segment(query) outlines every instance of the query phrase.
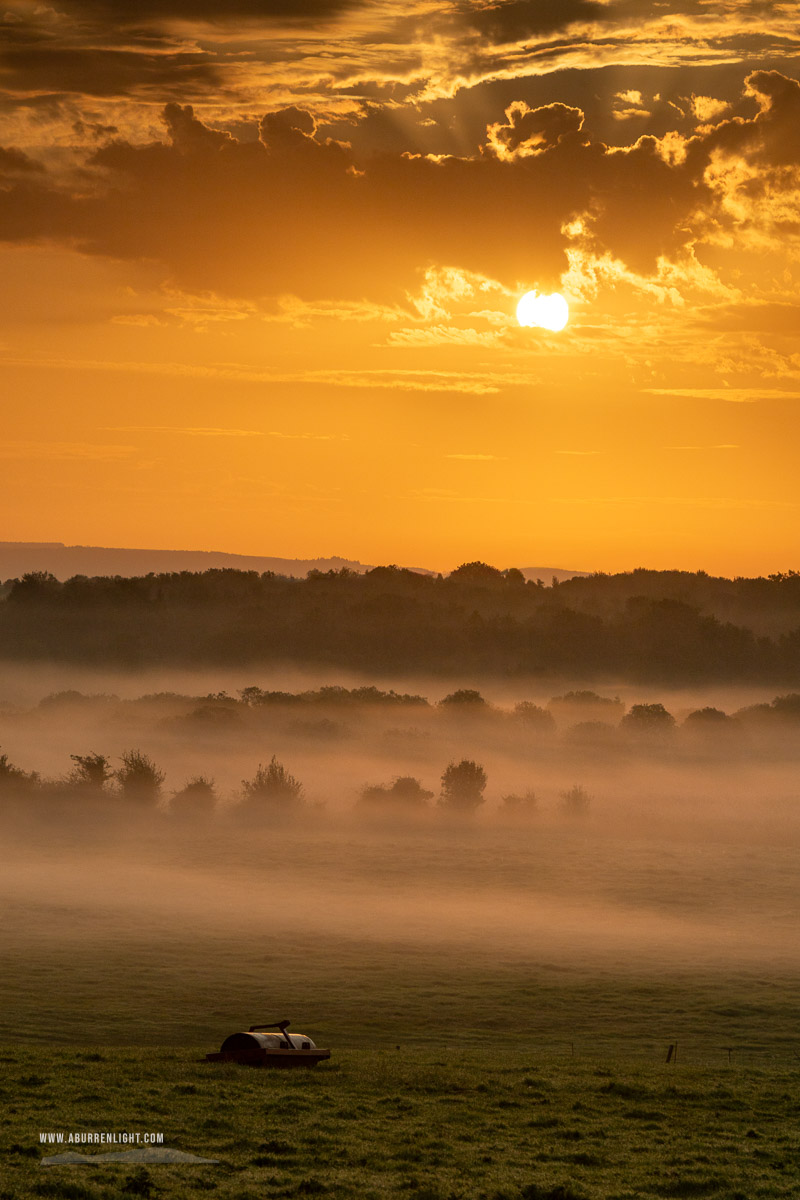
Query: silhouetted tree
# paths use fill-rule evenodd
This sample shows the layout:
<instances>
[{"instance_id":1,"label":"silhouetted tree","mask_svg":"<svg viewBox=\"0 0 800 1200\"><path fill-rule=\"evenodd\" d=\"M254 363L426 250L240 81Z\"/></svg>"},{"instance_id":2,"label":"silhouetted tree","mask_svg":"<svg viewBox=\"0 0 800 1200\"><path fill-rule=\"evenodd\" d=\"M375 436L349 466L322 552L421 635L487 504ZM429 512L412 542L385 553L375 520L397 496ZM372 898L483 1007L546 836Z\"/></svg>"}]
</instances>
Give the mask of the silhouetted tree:
<instances>
[{"instance_id":1,"label":"silhouetted tree","mask_svg":"<svg viewBox=\"0 0 800 1200\"><path fill-rule=\"evenodd\" d=\"M35 571L26 573L19 579L13 581L8 598L11 603L46 601L57 597L61 592L63 585L52 573L45 571Z\"/></svg>"},{"instance_id":2,"label":"silhouetted tree","mask_svg":"<svg viewBox=\"0 0 800 1200\"><path fill-rule=\"evenodd\" d=\"M286 770L282 763L273 755L267 768L260 764L252 780L242 780L242 807L251 812L287 812L297 807L302 801L304 789L302 784Z\"/></svg>"},{"instance_id":3,"label":"silhouetted tree","mask_svg":"<svg viewBox=\"0 0 800 1200\"><path fill-rule=\"evenodd\" d=\"M154 806L158 803L165 774L148 756L137 749L125 752L122 756L122 766L114 773L123 799L144 806Z\"/></svg>"},{"instance_id":4,"label":"silhouetted tree","mask_svg":"<svg viewBox=\"0 0 800 1200\"><path fill-rule=\"evenodd\" d=\"M86 755L69 755L75 765L69 775L68 781L70 785L95 796L104 792L109 781L114 778L114 772L107 757L99 754L94 753Z\"/></svg>"},{"instance_id":5,"label":"silhouetted tree","mask_svg":"<svg viewBox=\"0 0 800 1200\"><path fill-rule=\"evenodd\" d=\"M483 708L487 707L487 703L478 690L471 689L459 689L454 692L447 695L439 702L440 706L457 708L461 707L468 708Z\"/></svg>"},{"instance_id":6,"label":"silhouetted tree","mask_svg":"<svg viewBox=\"0 0 800 1200\"><path fill-rule=\"evenodd\" d=\"M451 762L445 770L441 778L441 791L439 803L443 808L460 812L472 812L485 800L483 795L487 782L487 777L483 767L471 760L462 760L457 763Z\"/></svg>"},{"instance_id":7,"label":"silhouetted tree","mask_svg":"<svg viewBox=\"0 0 800 1200\"><path fill-rule=\"evenodd\" d=\"M618 737L616 727L602 721L582 721L571 726L565 731L564 739L567 744L578 747L591 748L598 751L612 748L618 744Z\"/></svg>"},{"instance_id":8,"label":"silhouetted tree","mask_svg":"<svg viewBox=\"0 0 800 1200\"><path fill-rule=\"evenodd\" d=\"M213 780L201 775L191 778L180 791L174 792L169 805L171 814L183 818L201 819L209 816L213 811L217 803L218 798Z\"/></svg>"},{"instance_id":9,"label":"silhouetted tree","mask_svg":"<svg viewBox=\"0 0 800 1200\"><path fill-rule=\"evenodd\" d=\"M240 666L288 658L355 668L556 674L681 682L704 679L790 682L800 673L800 574L791 571L765 579L715 579L703 573L637 570L623 574L574 577L553 588L524 584L515 568L505 572L480 562L463 564L446 578L381 567L361 575L346 571L312 572L305 580L231 569L155 574L139 577L75 577L62 583L47 574L31 573L0 588L0 658L24 661L42 657L88 663L214 662ZM267 702L247 688L246 704Z\"/></svg>"},{"instance_id":10,"label":"silhouetted tree","mask_svg":"<svg viewBox=\"0 0 800 1200\"><path fill-rule=\"evenodd\" d=\"M535 733L551 733L555 730L556 724L552 713L541 707L529 701L521 701L514 706L514 717Z\"/></svg>"},{"instance_id":11,"label":"silhouetted tree","mask_svg":"<svg viewBox=\"0 0 800 1200\"><path fill-rule=\"evenodd\" d=\"M627 731L637 734L658 735L668 733L674 729L676 723L674 718L660 702L649 704L635 704L623 718L620 726Z\"/></svg>"},{"instance_id":12,"label":"silhouetted tree","mask_svg":"<svg viewBox=\"0 0 800 1200\"><path fill-rule=\"evenodd\" d=\"M708 706L701 709L690 712L684 722L684 727L691 729L714 729L731 724L731 719L724 711Z\"/></svg>"},{"instance_id":13,"label":"silhouetted tree","mask_svg":"<svg viewBox=\"0 0 800 1200\"><path fill-rule=\"evenodd\" d=\"M624 713L624 705L618 697L606 697L590 690L577 690L552 698L547 707L562 721L582 722L587 721L602 721L615 724L621 719Z\"/></svg>"},{"instance_id":14,"label":"silhouetted tree","mask_svg":"<svg viewBox=\"0 0 800 1200\"><path fill-rule=\"evenodd\" d=\"M39 776L37 772L26 772L11 763L6 753L1 753L0 758L0 794L29 793L39 782Z\"/></svg>"},{"instance_id":15,"label":"silhouetted tree","mask_svg":"<svg viewBox=\"0 0 800 1200\"><path fill-rule=\"evenodd\" d=\"M796 693L789 694L775 697L772 702L772 707L775 713L783 717L795 719L800 718L800 694Z\"/></svg>"},{"instance_id":16,"label":"silhouetted tree","mask_svg":"<svg viewBox=\"0 0 800 1200\"><path fill-rule=\"evenodd\" d=\"M428 803L433 797L434 793L424 788L420 780L409 776L396 777L391 785L368 785L361 789L358 803L366 809L374 812L394 810L395 811L418 812L428 807Z\"/></svg>"},{"instance_id":17,"label":"silhouetted tree","mask_svg":"<svg viewBox=\"0 0 800 1200\"><path fill-rule=\"evenodd\" d=\"M479 584L504 583L503 574L500 570L481 561L475 561L462 564L450 573L449 580L464 583L475 583Z\"/></svg>"}]
</instances>

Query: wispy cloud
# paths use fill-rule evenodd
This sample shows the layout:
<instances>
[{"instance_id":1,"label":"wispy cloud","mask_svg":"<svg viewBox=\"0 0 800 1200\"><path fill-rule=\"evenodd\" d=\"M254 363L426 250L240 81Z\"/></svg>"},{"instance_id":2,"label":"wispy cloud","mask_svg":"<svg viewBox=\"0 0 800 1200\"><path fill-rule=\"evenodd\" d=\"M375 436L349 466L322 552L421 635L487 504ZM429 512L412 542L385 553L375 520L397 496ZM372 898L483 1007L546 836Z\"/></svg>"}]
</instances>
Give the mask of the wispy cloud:
<instances>
[{"instance_id":1,"label":"wispy cloud","mask_svg":"<svg viewBox=\"0 0 800 1200\"><path fill-rule=\"evenodd\" d=\"M120 426L104 427L114 431L133 433L145 433L172 434L185 436L234 437L259 437L264 436L262 431L231 428L163 426L157 425L126 425Z\"/></svg>"},{"instance_id":2,"label":"wispy cloud","mask_svg":"<svg viewBox=\"0 0 800 1200\"><path fill-rule=\"evenodd\" d=\"M420 329L407 328L390 332L386 343L393 346L418 348L451 345L493 347L500 344L501 335L493 331L479 331L475 329L439 325L428 328Z\"/></svg>"},{"instance_id":3,"label":"wispy cloud","mask_svg":"<svg viewBox=\"0 0 800 1200\"><path fill-rule=\"evenodd\" d=\"M318 440L322 441L341 440L349 440L347 434L290 433L272 430L244 430L235 428L162 426L154 425L107 426L114 431L137 433L150 433L196 437L227 437L236 438L263 437L287 440Z\"/></svg>"},{"instance_id":4,"label":"wispy cloud","mask_svg":"<svg viewBox=\"0 0 800 1200\"><path fill-rule=\"evenodd\" d=\"M124 445L113 445L84 442L40 441L19 440L0 442L0 459L10 460L87 461L109 461L127 458L136 453L136 447Z\"/></svg>"},{"instance_id":5,"label":"wispy cloud","mask_svg":"<svg viewBox=\"0 0 800 1200\"><path fill-rule=\"evenodd\" d=\"M746 510L794 509L800 507L800 502L744 497L698 497L669 495L665 496L606 496L552 497L555 503L586 506L617 506L638 508L644 506L657 506L690 508Z\"/></svg>"},{"instance_id":6,"label":"wispy cloud","mask_svg":"<svg viewBox=\"0 0 800 1200\"><path fill-rule=\"evenodd\" d=\"M642 388L643 393L658 395L695 398L703 400L720 400L733 403L756 403L760 401L774 399L800 399L800 391L749 387L740 388L732 387L730 388Z\"/></svg>"},{"instance_id":7,"label":"wispy cloud","mask_svg":"<svg viewBox=\"0 0 800 1200\"><path fill-rule=\"evenodd\" d=\"M505 377L501 372L480 372L408 370L386 368L342 370L317 370L294 372L272 372L238 364L201 364L174 362L153 362L82 360L47 358L0 358L0 365L66 370L133 373L191 378L225 379L230 381L260 383L311 383L322 386L486 395L498 393L505 384L516 382L532 383L532 376Z\"/></svg>"},{"instance_id":8,"label":"wispy cloud","mask_svg":"<svg viewBox=\"0 0 800 1200\"><path fill-rule=\"evenodd\" d=\"M451 453L443 456L448 459L471 461L504 461L507 456L498 456L493 454L479 453Z\"/></svg>"}]
</instances>

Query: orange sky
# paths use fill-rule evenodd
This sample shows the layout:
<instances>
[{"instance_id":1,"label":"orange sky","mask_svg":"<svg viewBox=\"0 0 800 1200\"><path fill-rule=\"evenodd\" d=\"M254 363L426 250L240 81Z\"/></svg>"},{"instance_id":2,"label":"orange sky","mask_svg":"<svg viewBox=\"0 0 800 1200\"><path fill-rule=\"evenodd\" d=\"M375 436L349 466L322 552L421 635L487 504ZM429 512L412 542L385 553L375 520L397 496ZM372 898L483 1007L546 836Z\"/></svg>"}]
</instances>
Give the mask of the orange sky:
<instances>
[{"instance_id":1,"label":"orange sky","mask_svg":"<svg viewBox=\"0 0 800 1200\"><path fill-rule=\"evenodd\" d=\"M220 7L205 0L84 0L52 5L13 0L0 19L0 366L4 400L3 539L202 549L298 557L331 555L448 569L464 560L614 570L641 565L751 574L798 567L800 388L800 50L796 3L605 0L376 0L235 0ZM571 303L571 324L560 334L518 327L514 313L520 294L559 289Z\"/></svg>"}]
</instances>

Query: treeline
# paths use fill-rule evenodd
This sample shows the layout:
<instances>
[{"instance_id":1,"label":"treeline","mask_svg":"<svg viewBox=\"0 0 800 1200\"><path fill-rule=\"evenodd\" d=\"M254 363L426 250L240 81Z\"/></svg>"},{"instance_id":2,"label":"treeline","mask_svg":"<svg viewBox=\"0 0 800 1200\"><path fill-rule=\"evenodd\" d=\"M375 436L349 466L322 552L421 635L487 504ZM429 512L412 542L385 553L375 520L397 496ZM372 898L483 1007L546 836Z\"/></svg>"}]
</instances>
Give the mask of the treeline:
<instances>
[{"instance_id":1,"label":"treeline","mask_svg":"<svg viewBox=\"0 0 800 1200\"><path fill-rule=\"evenodd\" d=\"M304 785L274 755L228 797L221 796L213 779L201 774L189 778L181 789L165 794L165 772L142 750L132 749L123 753L116 770L107 756L96 753L70 756L74 767L60 779L43 779L37 771L27 772L12 763L6 753L0 754L0 816L22 804L29 815L36 812L37 803L52 814L54 804L71 817L162 813L175 818L201 824L218 814L238 824L256 828L321 811L322 805L307 801ZM472 760L451 761L441 775L438 797L415 776L396 776L387 784L363 784L357 795L355 809L362 818L419 818L436 811L450 816L470 817L484 804L488 777L482 765ZM500 798L500 813L517 819L532 816L538 807L536 793L532 789L504 795ZM560 793L561 812L574 817L586 815L592 799L583 787L576 784Z\"/></svg>"},{"instance_id":2,"label":"treeline","mask_svg":"<svg viewBox=\"0 0 800 1200\"><path fill-rule=\"evenodd\" d=\"M628 708L618 696L605 696L589 689L573 690L550 698L543 706L527 699L506 707L489 702L476 688L460 688L433 702L423 695L365 686L349 688L334 684L297 692L265 689L249 684L234 696L225 691L196 696L170 692L150 693L131 700L107 693L85 694L73 689L45 695L28 714L54 713L59 720L86 710L117 710L116 719L134 711L181 723L184 730L228 732L248 727L257 730L277 717L277 727L294 734L317 736L325 730L343 736L355 728L363 733L365 719L413 717L414 729L432 729L443 721L466 730L510 728L527 736L548 735L559 729L569 733L600 731L620 734L619 747L650 734L658 735L654 744L667 745L662 735L680 732L695 734L735 733L740 740L746 733L786 735L796 744L800 724L800 693L790 692L728 712L709 705L687 712L681 722L659 702L635 703Z\"/></svg>"},{"instance_id":3,"label":"treeline","mask_svg":"<svg viewBox=\"0 0 800 1200\"><path fill-rule=\"evenodd\" d=\"M527 581L518 569L501 571L482 563L468 563L446 576L428 576L395 567L379 567L365 573L312 571L305 579L231 570L125 577L75 577L63 583L41 572L5 583L0 611L0 658L7 660L57 660L125 667L167 663L186 665L237 665L287 661L371 671L578 677L680 683L709 681L800 682L800 574L792 572L761 579L719 579L702 573L638 571L624 574L580 577L547 587Z\"/></svg>"}]
</instances>

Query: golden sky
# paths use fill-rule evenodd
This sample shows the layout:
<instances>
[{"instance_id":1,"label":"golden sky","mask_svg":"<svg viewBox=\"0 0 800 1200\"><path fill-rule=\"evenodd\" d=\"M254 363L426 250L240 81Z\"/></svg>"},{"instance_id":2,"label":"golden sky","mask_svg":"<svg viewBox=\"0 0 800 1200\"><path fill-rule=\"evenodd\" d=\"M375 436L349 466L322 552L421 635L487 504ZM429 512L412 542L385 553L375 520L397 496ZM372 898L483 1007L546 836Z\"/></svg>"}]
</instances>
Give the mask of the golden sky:
<instances>
[{"instance_id":1,"label":"golden sky","mask_svg":"<svg viewBox=\"0 0 800 1200\"><path fill-rule=\"evenodd\" d=\"M611 571L646 565L748 575L800 566L796 533L800 517L800 7L799 3L609 0L190 0L7 0L0 17L0 361L4 539L230 551L296 557L331 555L449 569L465 560ZM561 291L571 308L563 333L518 327L516 300L527 290Z\"/></svg>"}]
</instances>

